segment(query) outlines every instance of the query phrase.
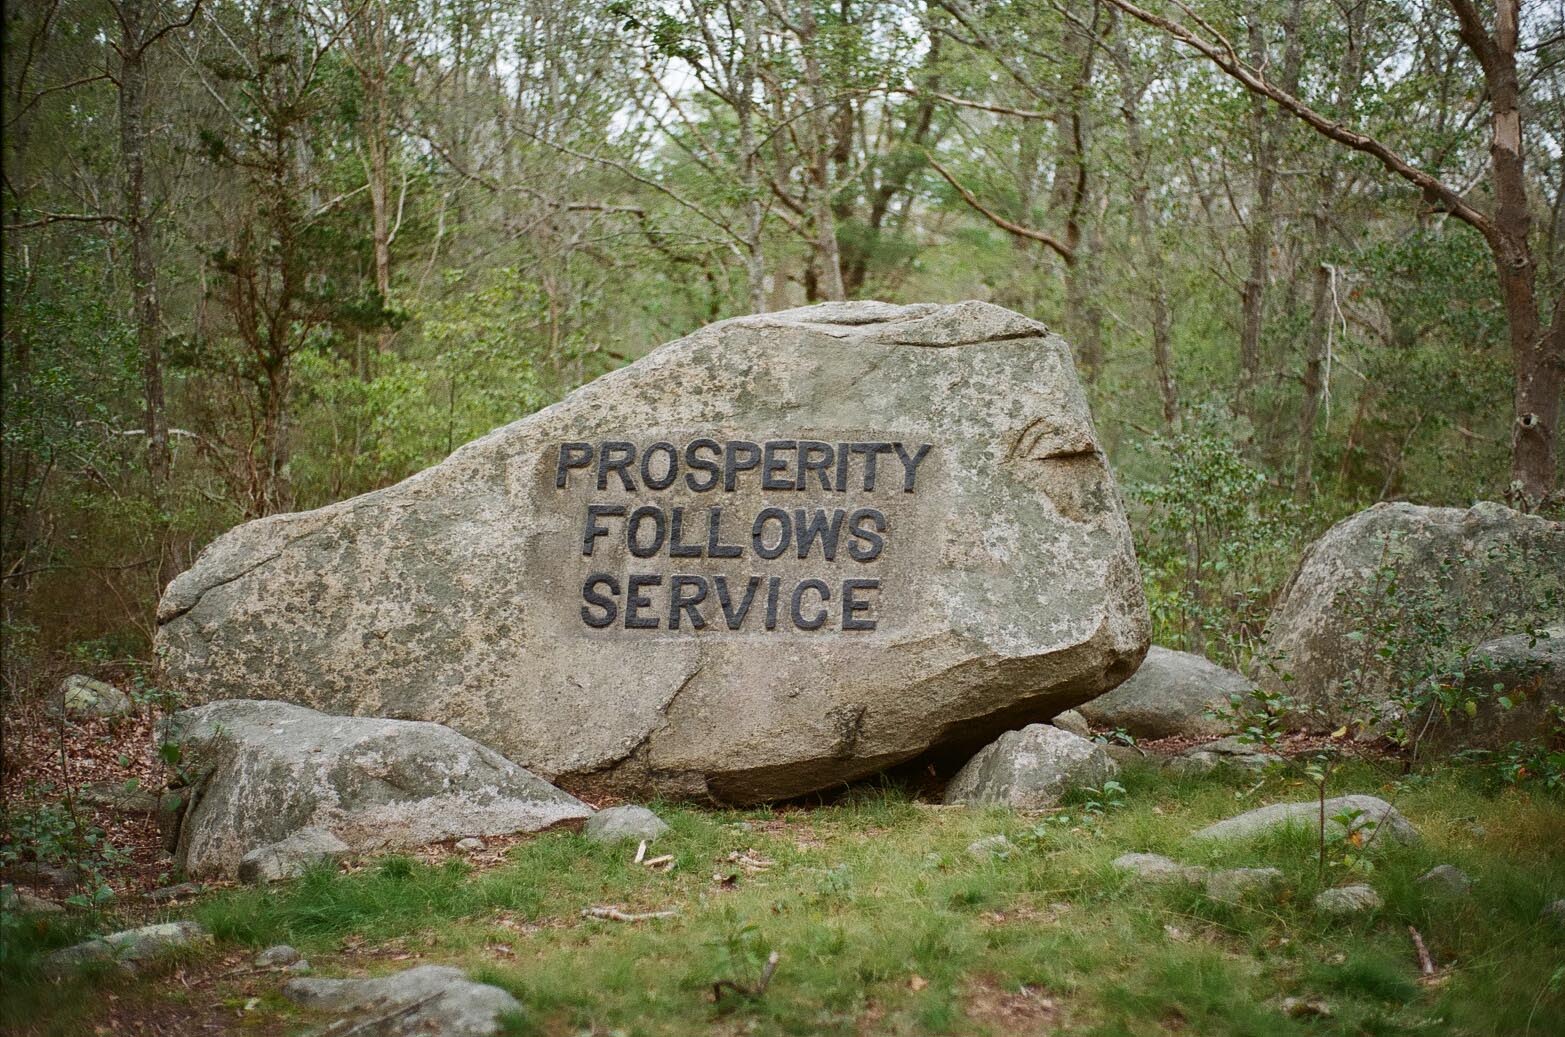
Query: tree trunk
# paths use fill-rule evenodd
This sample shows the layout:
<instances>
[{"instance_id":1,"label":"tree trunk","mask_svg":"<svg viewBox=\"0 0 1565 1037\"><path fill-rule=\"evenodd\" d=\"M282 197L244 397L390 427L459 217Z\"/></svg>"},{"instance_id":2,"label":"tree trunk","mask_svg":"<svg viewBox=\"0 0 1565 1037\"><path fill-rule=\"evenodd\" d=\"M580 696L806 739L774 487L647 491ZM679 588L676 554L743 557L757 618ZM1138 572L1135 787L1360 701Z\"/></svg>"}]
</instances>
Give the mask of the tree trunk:
<instances>
[{"instance_id":1,"label":"tree trunk","mask_svg":"<svg viewBox=\"0 0 1565 1037\"><path fill-rule=\"evenodd\" d=\"M122 216L130 238L132 303L142 372L143 394L143 421L149 474L154 504L160 516L165 512L170 479L171 461L165 406L160 318L152 224L149 219L145 175L147 138L146 123L146 13L142 0L122 0L119 11L122 30L119 51L119 125L122 166ZM166 522L160 517L159 524L165 527L160 537L158 578L160 587L173 577L173 559L166 542Z\"/></svg>"},{"instance_id":2,"label":"tree trunk","mask_svg":"<svg viewBox=\"0 0 1565 1037\"><path fill-rule=\"evenodd\" d=\"M811 186L811 220L813 224L816 274L815 291L818 297L830 301L846 300L832 199L833 190L831 171L831 114L826 105L827 94L818 58L819 34L811 0L805 0L800 6L798 39L801 47L811 134L811 154L808 172Z\"/></svg>"},{"instance_id":3,"label":"tree trunk","mask_svg":"<svg viewBox=\"0 0 1565 1037\"><path fill-rule=\"evenodd\" d=\"M739 88L736 92L736 113L739 125L742 160L742 184L746 200L746 221L745 232L747 287L750 311L759 314L767 311L766 270L762 239L763 217L758 147L754 128L755 108L753 96L758 50L761 45L756 8L757 0L745 0L742 19L745 50L741 61Z\"/></svg>"}]
</instances>

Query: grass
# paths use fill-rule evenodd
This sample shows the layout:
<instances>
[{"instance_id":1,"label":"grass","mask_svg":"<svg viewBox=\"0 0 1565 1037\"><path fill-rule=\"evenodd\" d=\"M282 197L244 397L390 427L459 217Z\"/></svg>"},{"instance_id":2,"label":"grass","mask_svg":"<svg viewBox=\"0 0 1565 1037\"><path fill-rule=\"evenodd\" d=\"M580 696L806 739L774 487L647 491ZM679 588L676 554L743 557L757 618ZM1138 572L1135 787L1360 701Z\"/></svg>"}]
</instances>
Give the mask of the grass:
<instances>
[{"instance_id":1,"label":"grass","mask_svg":"<svg viewBox=\"0 0 1565 1037\"><path fill-rule=\"evenodd\" d=\"M512 992L528 1010L510 1029L519 1034L1162 1034L1553 1034L1565 1032L1565 927L1539 920L1542 907L1565 894L1565 803L1519 790L1485 791L1457 771L1393 791L1370 771L1348 771L1334 789L1392 796L1426 836L1420 847L1380 849L1362 874L1334 860L1326 882L1368 881L1385 897L1385 907L1373 917L1339 921L1316 914L1310 901L1322 885L1309 835L1286 832L1237 846L1196 846L1185 838L1196 827L1262 803L1310 797L1307 786L1222 776L1182 779L1130 769L1124 803L1095 820L1069 826L1000 810L935 808L913 802L895 788L865 788L817 810L716 812L659 805L673 829L654 848L677 859L669 874L633 864L631 846L604 848L562 831L515 846L502 866L477 873L457 859L434 865L389 856L352 875L321 871L288 886L217 893L190 909L232 958L280 941L295 944L323 975L385 973L420 961L456 964ZM36 979L36 956L78 932L12 932L4 962L6 1027L28 1033L89 1032L105 1001L84 991L112 989L122 1005L186 999L236 1006L257 998L235 1031L289 1033L320 1025L277 996L278 977L206 978L197 998L166 982L92 978L57 987ZM1195 865L1275 865L1287 876L1282 893L1229 906L1193 890L1139 886L1114 872L1108 862L1130 850L1160 852ZM1428 898L1414 880L1438 862L1456 864L1476 879L1471 897L1451 902ZM675 919L630 924L582 919L580 909L601 903L636 911L678 909ZM782 962L763 996L711 998L716 980L752 984L773 949ZM1421 982L1407 926L1417 926L1443 969L1437 983ZM1016 844L1003 858L974 859L965 847L998 832ZM1280 1008L1284 996L1324 1001L1331 1016L1293 1018ZM727 859L737 850L773 862L753 875Z\"/></svg>"}]
</instances>

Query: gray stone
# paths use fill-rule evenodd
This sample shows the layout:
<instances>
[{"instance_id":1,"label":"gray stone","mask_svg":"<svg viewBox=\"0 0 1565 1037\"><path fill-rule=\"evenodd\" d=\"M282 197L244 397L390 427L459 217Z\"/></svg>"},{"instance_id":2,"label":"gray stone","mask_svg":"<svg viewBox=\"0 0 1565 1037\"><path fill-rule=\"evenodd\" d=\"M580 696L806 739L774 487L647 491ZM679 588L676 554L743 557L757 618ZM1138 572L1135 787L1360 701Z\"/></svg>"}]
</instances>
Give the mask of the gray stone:
<instances>
[{"instance_id":1,"label":"gray stone","mask_svg":"<svg viewBox=\"0 0 1565 1037\"><path fill-rule=\"evenodd\" d=\"M1205 878L1205 892L1212 899L1235 904L1251 893L1267 893L1275 890L1282 884L1283 874L1279 869L1271 867L1242 867L1210 871Z\"/></svg>"},{"instance_id":2,"label":"gray stone","mask_svg":"<svg viewBox=\"0 0 1565 1037\"><path fill-rule=\"evenodd\" d=\"M172 902L193 897L200 894L204 888L200 883L187 882L169 886L157 888L145 894L145 899L158 903Z\"/></svg>"},{"instance_id":3,"label":"gray stone","mask_svg":"<svg viewBox=\"0 0 1565 1037\"><path fill-rule=\"evenodd\" d=\"M585 824L584 833L589 840L600 843L611 843L628 840L636 841L643 840L652 841L669 830L669 826L653 812L645 807L633 805L621 805L597 811Z\"/></svg>"},{"instance_id":4,"label":"gray stone","mask_svg":"<svg viewBox=\"0 0 1565 1037\"><path fill-rule=\"evenodd\" d=\"M1314 899L1314 905L1321 912L1334 915L1352 915L1365 913L1377 910L1383 905L1379 894L1371 887L1362 883L1347 886L1327 889L1320 892Z\"/></svg>"},{"instance_id":5,"label":"gray stone","mask_svg":"<svg viewBox=\"0 0 1565 1037\"><path fill-rule=\"evenodd\" d=\"M343 1014L343 1021L363 1022L374 1017L383 1017L373 1032L380 1037L486 1037L499 1033L505 1016L521 1016L523 1009L513 996L498 987L470 981L462 970L449 966L425 965L375 979L347 979L306 978L291 980L282 988L286 998L308 1008Z\"/></svg>"},{"instance_id":6,"label":"gray stone","mask_svg":"<svg viewBox=\"0 0 1565 1037\"><path fill-rule=\"evenodd\" d=\"M1014 845L1006 836L997 834L981 838L970 843L966 848L967 854L978 859L988 859L996 857L1005 857L1014 849Z\"/></svg>"},{"instance_id":7,"label":"gray stone","mask_svg":"<svg viewBox=\"0 0 1565 1037\"><path fill-rule=\"evenodd\" d=\"M875 773L933 748L968 752L1030 718L1049 717L1109 690L1136 669L1147 647L1149 622L1128 523L1065 342L1031 320L986 303L900 306L857 301L728 320L661 348L540 411L461 448L443 462L395 486L307 513L268 516L220 536L163 594L157 648L172 685L202 700L241 696L289 700L337 713L435 719L584 794L671 795L740 803L795 796ZM826 522L832 560L822 539L769 561L758 554L750 532L768 506ZM562 444L585 443L601 461L605 442L630 443L638 461L626 470L566 467L582 456ZM669 539L659 541L650 511L636 521L643 559L628 553L628 514L588 517L588 506L662 508ZM767 490L743 443L791 443L774 451L774 485L793 485L803 460L804 489ZM706 490L709 438L735 457L733 489ZM628 578L636 573L661 579L635 614L656 627L627 627ZM670 615L673 573L702 576L705 599ZM740 557L671 558L677 507L682 549L738 548ZM900 455L837 449L840 443L904 444ZM680 465L667 489L650 488L639 461L658 482L672 453ZM783 513L769 513L762 550L781 535ZM843 624L845 592L864 607ZM865 489L868 456L878 457L875 487ZM616 612L586 600L583 590L612 599Z\"/></svg>"},{"instance_id":8,"label":"gray stone","mask_svg":"<svg viewBox=\"0 0 1565 1037\"><path fill-rule=\"evenodd\" d=\"M155 814L160 808L161 794L157 791L143 787L134 782L109 781L92 783L79 790L78 799L82 802L123 813L136 814Z\"/></svg>"},{"instance_id":9,"label":"gray stone","mask_svg":"<svg viewBox=\"0 0 1565 1037\"><path fill-rule=\"evenodd\" d=\"M0 886L0 912L16 914L52 914L64 912L63 906L55 902L10 885Z\"/></svg>"},{"instance_id":10,"label":"gray stone","mask_svg":"<svg viewBox=\"0 0 1565 1037\"><path fill-rule=\"evenodd\" d=\"M106 682L76 673L65 678L59 687L54 708L71 716L109 718L127 715L133 708L130 698L123 692Z\"/></svg>"},{"instance_id":11,"label":"gray stone","mask_svg":"<svg viewBox=\"0 0 1565 1037\"><path fill-rule=\"evenodd\" d=\"M250 851L241 858L237 873L240 880L252 884L263 884L300 877L313 867L339 859L350 852L350 847L329 831L312 826L293 833L284 839Z\"/></svg>"},{"instance_id":12,"label":"gray stone","mask_svg":"<svg viewBox=\"0 0 1565 1037\"><path fill-rule=\"evenodd\" d=\"M588 817L590 808L495 752L441 725L422 722L332 716L280 702L222 701L176 713L166 735L181 744L187 769L206 774L182 826L177 863L191 877L234 877L246 853L282 842L301 829L318 828L330 833L355 852L412 848L473 834L494 835L535 831Z\"/></svg>"},{"instance_id":13,"label":"gray stone","mask_svg":"<svg viewBox=\"0 0 1565 1037\"><path fill-rule=\"evenodd\" d=\"M308 960L302 958L285 967L284 971L296 975L309 975L312 971L312 967Z\"/></svg>"},{"instance_id":14,"label":"gray stone","mask_svg":"<svg viewBox=\"0 0 1565 1037\"><path fill-rule=\"evenodd\" d=\"M1267 623L1253 676L1264 688L1292 695L1336 724L1350 718L1356 707L1343 700L1343 682L1356 670L1354 695L1370 706L1387 701L1393 690L1428 665L1420 648L1428 641L1409 625L1395 633L1402 650L1382 659L1373 640L1357 641L1351 636L1360 624L1353 616L1367 609L1380 617L1406 614L1394 604L1366 591L1382 566L1393 569L1400 595L1415 602L1436 602L1453 641L1474 643L1495 628L1518 630L1565 621L1544 592L1565 586L1565 524L1521 513L1492 502L1482 502L1469 509L1423 507L1405 503L1379 504L1338 523L1308 549Z\"/></svg>"},{"instance_id":15,"label":"gray stone","mask_svg":"<svg viewBox=\"0 0 1565 1037\"><path fill-rule=\"evenodd\" d=\"M1131 875L1143 882L1155 884L1169 883L1198 884L1206 880L1207 872L1204 868L1182 864L1162 855L1146 853L1127 853L1111 861L1111 866L1117 870Z\"/></svg>"},{"instance_id":16,"label":"gray stone","mask_svg":"<svg viewBox=\"0 0 1565 1037\"><path fill-rule=\"evenodd\" d=\"M1191 747L1169 761L1168 766L1172 772L1184 774L1206 774L1223 767L1233 767L1256 771L1285 762L1283 757L1265 750L1261 745L1243 740L1238 736L1229 736L1215 741Z\"/></svg>"},{"instance_id":17,"label":"gray stone","mask_svg":"<svg viewBox=\"0 0 1565 1037\"><path fill-rule=\"evenodd\" d=\"M1194 654L1152 646L1137 673L1115 689L1077 708L1090 724L1103 729L1122 729L1139 739L1156 739L1174 736L1209 736L1222 734L1233 729L1208 714L1211 709L1227 705L1230 694L1247 695L1255 686L1248 678Z\"/></svg>"},{"instance_id":18,"label":"gray stone","mask_svg":"<svg viewBox=\"0 0 1565 1037\"><path fill-rule=\"evenodd\" d=\"M52 976L62 976L84 965L100 962L109 963L129 972L134 972L177 951L211 942L211 936L200 924L192 921L180 921L145 926L104 936L55 951L45 959L45 971Z\"/></svg>"},{"instance_id":19,"label":"gray stone","mask_svg":"<svg viewBox=\"0 0 1565 1037\"><path fill-rule=\"evenodd\" d=\"M1466 692L1476 706L1472 716L1463 711L1453 716L1414 716L1409 728L1421 734L1421 750L1449 751L1470 748L1500 749L1516 741L1548 740L1553 729L1553 711L1565 707L1565 625L1557 625L1532 633L1507 636L1482 643L1466 656L1460 673L1439 678L1448 691ZM1498 700L1506 696L1512 704L1508 710Z\"/></svg>"},{"instance_id":20,"label":"gray stone","mask_svg":"<svg viewBox=\"0 0 1565 1037\"><path fill-rule=\"evenodd\" d=\"M956 774L945 791L946 804L977 804L996 803L1020 809L1037 809L1051 806L1072 788L1100 786L1118 773L1118 767L1098 744L1050 725L1032 724L1018 731L1007 732L979 752Z\"/></svg>"},{"instance_id":21,"label":"gray stone","mask_svg":"<svg viewBox=\"0 0 1565 1037\"><path fill-rule=\"evenodd\" d=\"M483 852L486 848L485 842L481 839L474 837L467 837L457 841L454 847L457 851L470 854Z\"/></svg>"},{"instance_id":22,"label":"gray stone","mask_svg":"<svg viewBox=\"0 0 1565 1037\"><path fill-rule=\"evenodd\" d=\"M301 955L292 945L280 944L265 949L257 954L253 960L253 964L257 967L279 967L292 965L303 959Z\"/></svg>"},{"instance_id":23,"label":"gray stone","mask_svg":"<svg viewBox=\"0 0 1565 1037\"><path fill-rule=\"evenodd\" d=\"M1059 714L1049 721L1051 725L1084 738L1090 738L1094 735L1090 726L1084 716L1078 710L1068 710Z\"/></svg>"},{"instance_id":24,"label":"gray stone","mask_svg":"<svg viewBox=\"0 0 1565 1037\"><path fill-rule=\"evenodd\" d=\"M1460 869L1448 864L1442 864L1431 869L1417 880L1420 888L1437 897L1459 898L1468 894L1472 885L1472 879Z\"/></svg>"},{"instance_id":25,"label":"gray stone","mask_svg":"<svg viewBox=\"0 0 1565 1037\"><path fill-rule=\"evenodd\" d=\"M1541 914L1542 921L1550 921L1565 926L1565 897L1552 902L1545 907Z\"/></svg>"},{"instance_id":26,"label":"gray stone","mask_svg":"<svg viewBox=\"0 0 1565 1037\"><path fill-rule=\"evenodd\" d=\"M1363 832L1363 840L1409 844L1417 843L1420 837L1415 827L1390 804L1376 797L1364 795L1348 795L1328 799L1325 804L1326 828L1329 836L1343 836L1343 826L1336 817L1356 810L1360 813L1350 826L1353 831ZM1194 833L1191 838L1236 841L1289 827L1318 831L1320 803L1313 801L1273 804L1218 822Z\"/></svg>"}]
</instances>

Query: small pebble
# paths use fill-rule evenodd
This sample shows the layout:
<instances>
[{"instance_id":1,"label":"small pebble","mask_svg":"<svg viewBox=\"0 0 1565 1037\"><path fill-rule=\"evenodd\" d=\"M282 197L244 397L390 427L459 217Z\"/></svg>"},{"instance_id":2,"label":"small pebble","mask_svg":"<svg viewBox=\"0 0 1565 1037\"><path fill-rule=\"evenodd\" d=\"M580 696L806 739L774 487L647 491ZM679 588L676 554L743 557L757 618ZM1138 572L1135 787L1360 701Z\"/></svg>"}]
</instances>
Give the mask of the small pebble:
<instances>
[{"instance_id":1,"label":"small pebble","mask_svg":"<svg viewBox=\"0 0 1565 1037\"><path fill-rule=\"evenodd\" d=\"M482 852L486 849L486 845L483 840L475 837L469 837L459 840L455 845L455 849L461 852L470 854Z\"/></svg>"},{"instance_id":2,"label":"small pebble","mask_svg":"<svg viewBox=\"0 0 1565 1037\"><path fill-rule=\"evenodd\" d=\"M254 959L255 966L261 967L288 966L302 960L299 952L294 948L285 944L280 944L268 948L260 952Z\"/></svg>"}]
</instances>

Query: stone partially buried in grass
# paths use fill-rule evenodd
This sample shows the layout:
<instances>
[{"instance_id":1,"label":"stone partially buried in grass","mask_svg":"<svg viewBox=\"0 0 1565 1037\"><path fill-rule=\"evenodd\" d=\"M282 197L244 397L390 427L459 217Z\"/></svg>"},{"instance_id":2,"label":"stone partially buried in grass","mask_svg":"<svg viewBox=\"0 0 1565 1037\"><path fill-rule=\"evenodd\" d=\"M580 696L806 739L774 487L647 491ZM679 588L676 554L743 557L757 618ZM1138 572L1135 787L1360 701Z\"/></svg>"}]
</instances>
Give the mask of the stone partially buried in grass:
<instances>
[{"instance_id":1,"label":"stone partially buried in grass","mask_svg":"<svg viewBox=\"0 0 1565 1037\"><path fill-rule=\"evenodd\" d=\"M750 802L797 796L870 775L936 747L970 752L1005 731L1096 697L1132 673L1147 649L1149 620L1128 522L1066 342L1029 318L983 302L908 305L852 301L727 320L660 348L394 486L309 512L265 517L224 534L167 587L159 607L158 650L173 686L201 700L247 696L287 700L338 713L438 720L547 778L585 793Z\"/></svg>"},{"instance_id":2,"label":"stone partially buried in grass","mask_svg":"<svg viewBox=\"0 0 1565 1037\"><path fill-rule=\"evenodd\" d=\"M637 805L622 805L603 809L597 812L586 822L583 833L591 842L610 843L631 840L645 840L650 842L669 830L669 826L651 810Z\"/></svg>"},{"instance_id":3,"label":"stone partially buried in grass","mask_svg":"<svg viewBox=\"0 0 1565 1037\"><path fill-rule=\"evenodd\" d=\"M55 951L45 961L45 972L53 976L60 976L83 966L95 963L109 963L131 974L182 949L211 942L211 936L200 924L193 921L180 921L146 926L114 933Z\"/></svg>"},{"instance_id":4,"label":"stone partially buried in grass","mask_svg":"<svg viewBox=\"0 0 1565 1037\"><path fill-rule=\"evenodd\" d=\"M1348 795L1325 800L1324 811L1328 836L1341 837L1348 830L1360 834L1365 843L1374 840L1407 844L1416 843L1421 839L1417 829L1399 812L1386 801L1368 795ZM1318 832L1321 805L1317 800L1297 803L1272 804L1221 821L1195 832L1191 838L1199 840L1238 841L1292 827ZM1350 815L1351 819L1345 828L1342 818Z\"/></svg>"},{"instance_id":5,"label":"stone partially buried in grass","mask_svg":"<svg viewBox=\"0 0 1565 1037\"><path fill-rule=\"evenodd\" d=\"M1042 809L1053 805L1072 788L1098 787L1118 774L1118 765L1095 743L1048 724L1034 724L1017 731L1007 732L975 755L949 783L945 796L946 804L1000 804L1019 809Z\"/></svg>"},{"instance_id":6,"label":"stone partially buried in grass","mask_svg":"<svg viewBox=\"0 0 1565 1037\"><path fill-rule=\"evenodd\" d=\"M439 724L330 715L280 702L220 701L174 715L166 734L181 747L185 769L204 776L181 832L177 862L192 877L235 877L247 853L283 843L301 830L314 828L330 834L355 852L414 848L459 837L538 831L589 817L591 808L495 752Z\"/></svg>"},{"instance_id":7,"label":"stone partially buried in grass","mask_svg":"<svg viewBox=\"0 0 1565 1037\"><path fill-rule=\"evenodd\" d=\"M343 1014L339 1023L345 1031L373 1033L378 1037L489 1037L501 1033L505 1020L523 1015L523 1006L509 993L497 987L471 981L462 970L450 966L426 965L382 977L370 979L301 978L289 981L282 990L287 999L307 1008Z\"/></svg>"},{"instance_id":8,"label":"stone partially buried in grass","mask_svg":"<svg viewBox=\"0 0 1565 1037\"><path fill-rule=\"evenodd\" d=\"M1314 906L1323 913L1340 916L1350 916L1368 913L1379 909L1383 905L1379 894L1371 887L1362 883L1347 886L1332 888L1321 891L1314 899Z\"/></svg>"}]
</instances>

